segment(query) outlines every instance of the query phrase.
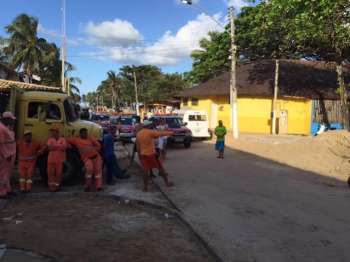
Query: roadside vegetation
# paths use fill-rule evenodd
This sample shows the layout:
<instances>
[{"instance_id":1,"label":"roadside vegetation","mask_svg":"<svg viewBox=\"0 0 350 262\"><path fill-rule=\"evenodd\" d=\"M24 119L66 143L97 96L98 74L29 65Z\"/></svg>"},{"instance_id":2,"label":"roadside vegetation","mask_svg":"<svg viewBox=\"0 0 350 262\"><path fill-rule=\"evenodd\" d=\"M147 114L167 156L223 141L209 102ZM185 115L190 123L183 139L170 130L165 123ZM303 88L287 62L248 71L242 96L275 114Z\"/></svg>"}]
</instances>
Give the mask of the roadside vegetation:
<instances>
[{"instance_id":1,"label":"roadside vegetation","mask_svg":"<svg viewBox=\"0 0 350 262\"><path fill-rule=\"evenodd\" d=\"M8 75L10 79L15 80L19 74L25 75L30 83L37 81L41 84L52 86L61 86L61 65L60 50L55 43L50 43L44 38L38 37L38 32L39 20L32 16L25 14L20 14L11 23L4 28L8 35L4 38L0 38L0 69L2 69L12 73ZM81 80L77 77L72 76L72 72L76 70L75 66L66 61L65 66L65 77L70 85L68 89L77 102L80 100L79 84L81 84ZM37 80L35 76L39 76L41 81Z\"/></svg>"}]
</instances>

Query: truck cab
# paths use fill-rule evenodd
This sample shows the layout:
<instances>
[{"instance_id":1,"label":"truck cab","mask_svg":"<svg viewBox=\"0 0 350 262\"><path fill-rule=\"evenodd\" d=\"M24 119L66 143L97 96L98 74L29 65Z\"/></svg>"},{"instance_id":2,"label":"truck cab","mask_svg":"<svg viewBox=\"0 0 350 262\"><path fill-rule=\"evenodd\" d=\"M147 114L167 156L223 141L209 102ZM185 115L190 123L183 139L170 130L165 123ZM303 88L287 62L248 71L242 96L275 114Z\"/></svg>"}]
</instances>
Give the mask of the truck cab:
<instances>
[{"instance_id":1,"label":"truck cab","mask_svg":"<svg viewBox=\"0 0 350 262\"><path fill-rule=\"evenodd\" d=\"M79 119L78 113L75 105L71 97L60 91L60 88L25 83L5 80L0 79L0 113L6 110L10 111L15 114L17 119L16 124L16 139L22 138L24 131L28 130L32 131L34 141L45 144L50 134L50 127L54 124L59 124L61 135L67 138L70 137L78 136L80 128L87 128L89 135L99 140L102 140L102 128L98 125L92 122L86 121ZM67 159L64 169L65 176L70 178L82 173L82 165L78 151L70 148L67 152ZM42 177L46 179L46 168L47 156L42 156L37 162Z\"/></svg>"}]
</instances>

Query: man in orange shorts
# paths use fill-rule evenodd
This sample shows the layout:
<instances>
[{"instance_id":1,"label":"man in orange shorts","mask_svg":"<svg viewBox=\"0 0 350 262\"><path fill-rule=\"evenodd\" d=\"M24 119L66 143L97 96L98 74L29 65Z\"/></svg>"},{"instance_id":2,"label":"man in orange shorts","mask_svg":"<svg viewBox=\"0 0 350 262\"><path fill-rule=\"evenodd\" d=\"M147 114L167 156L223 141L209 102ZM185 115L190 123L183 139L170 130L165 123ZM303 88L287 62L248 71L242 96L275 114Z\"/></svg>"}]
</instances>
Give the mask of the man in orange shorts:
<instances>
[{"instance_id":1,"label":"man in orange shorts","mask_svg":"<svg viewBox=\"0 0 350 262\"><path fill-rule=\"evenodd\" d=\"M163 178L165 182L166 186L170 187L173 186L173 183L168 181L168 176L163 167L160 161L158 161L156 153L154 140L160 137L165 136L169 136L173 135L173 132L165 131L159 131L153 130L154 126L152 122L148 120L144 120L143 127L137 134L136 140L138 153L141 164L145 172L143 178L144 186L143 191L146 192L148 191L148 183L150 174L153 169L158 169L160 174Z\"/></svg>"},{"instance_id":2,"label":"man in orange shorts","mask_svg":"<svg viewBox=\"0 0 350 262\"><path fill-rule=\"evenodd\" d=\"M50 192L55 192L60 190L63 172L63 164L66 159L66 155L67 143L64 137L60 137L60 129L58 125L53 125L50 129L51 133L51 137L47 140L47 148L49 152L48 157L48 165L47 169L48 177L48 184Z\"/></svg>"},{"instance_id":3,"label":"man in orange shorts","mask_svg":"<svg viewBox=\"0 0 350 262\"><path fill-rule=\"evenodd\" d=\"M24 133L24 137L18 143L18 163L20 179L19 178L20 189L21 193L30 192L32 188L32 176L35 169L36 161L37 157L41 152L41 145L32 141L32 132L27 129Z\"/></svg>"},{"instance_id":4,"label":"man in orange shorts","mask_svg":"<svg viewBox=\"0 0 350 262\"><path fill-rule=\"evenodd\" d=\"M82 160L84 164L86 170L85 177L85 191L87 192L91 190L92 184L92 179L95 178L95 186L98 191L102 190L102 160L99 152L101 149L100 143L93 138L88 136L88 132L86 128L82 128L80 131L80 137L78 137L67 139L69 143L77 148L80 154Z\"/></svg>"}]
</instances>

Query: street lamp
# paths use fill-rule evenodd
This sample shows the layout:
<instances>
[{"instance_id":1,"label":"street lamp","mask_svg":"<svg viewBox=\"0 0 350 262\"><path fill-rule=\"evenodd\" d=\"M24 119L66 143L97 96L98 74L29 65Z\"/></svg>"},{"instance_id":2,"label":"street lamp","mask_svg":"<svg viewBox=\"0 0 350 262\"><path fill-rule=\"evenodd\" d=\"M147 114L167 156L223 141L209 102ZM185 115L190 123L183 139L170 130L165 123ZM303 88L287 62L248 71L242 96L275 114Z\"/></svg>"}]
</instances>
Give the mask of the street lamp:
<instances>
[{"instance_id":1,"label":"street lamp","mask_svg":"<svg viewBox=\"0 0 350 262\"><path fill-rule=\"evenodd\" d=\"M182 0L182 3L185 4L192 5L192 0Z\"/></svg>"},{"instance_id":2,"label":"street lamp","mask_svg":"<svg viewBox=\"0 0 350 262\"><path fill-rule=\"evenodd\" d=\"M238 110L237 105L238 103L237 98L236 75L236 66L237 62L236 61L237 47L235 43L235 26L234 7L229 7L230 26L231 30L230 34L231 38L231 68L230 91L230 98L231 112L232 134L234 139L237 139L239 135L238 128ZM211 16L207 14L207 12L197 4L195 6L210 17L214 21L222 28L225 29L225 27L218 21ZM184 4L191 5L193 4L192 0L180 0Z\"/></svg>"}]
</instances>

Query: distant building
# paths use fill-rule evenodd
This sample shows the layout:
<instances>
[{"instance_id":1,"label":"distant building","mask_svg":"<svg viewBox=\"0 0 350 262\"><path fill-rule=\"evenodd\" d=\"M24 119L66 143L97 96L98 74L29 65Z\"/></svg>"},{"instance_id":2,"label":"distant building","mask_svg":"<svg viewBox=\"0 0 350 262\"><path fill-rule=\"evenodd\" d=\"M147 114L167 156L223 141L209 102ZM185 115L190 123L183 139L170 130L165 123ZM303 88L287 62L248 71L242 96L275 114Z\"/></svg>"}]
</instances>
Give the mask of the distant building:
<instances>
[{"instance_id":1,"label":"distant building","mask_svg":"<svg viewBox=\"0 0 350 262\"><path fill-rule=\"evenodd\" d=\"M279 88L277 106L277 128L279 134L292 134L309 135L312 131L312 127L321 122L331 125L337 125L341 121L339 96L337 92L338 83L334 64L327 64L323 62L312 62L296 60L281 60L280 67ZM238 108L239 131L243 133L255 133L270 134L272 130L272 106L274 85L275 63L272 59L263 61L238 65L237 70ZM212 129L216 126L218 120L222 120L225 126L232 130L230 103L230 73L226 72L219 76L180 93L181 101L181 109L194 109L207 111ZM347 84L350 84L350 72L349 68L344 68Z\"/></svg>"}]
</instances>

